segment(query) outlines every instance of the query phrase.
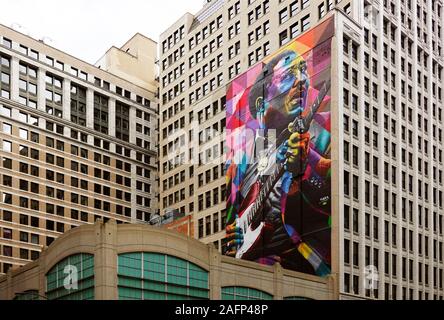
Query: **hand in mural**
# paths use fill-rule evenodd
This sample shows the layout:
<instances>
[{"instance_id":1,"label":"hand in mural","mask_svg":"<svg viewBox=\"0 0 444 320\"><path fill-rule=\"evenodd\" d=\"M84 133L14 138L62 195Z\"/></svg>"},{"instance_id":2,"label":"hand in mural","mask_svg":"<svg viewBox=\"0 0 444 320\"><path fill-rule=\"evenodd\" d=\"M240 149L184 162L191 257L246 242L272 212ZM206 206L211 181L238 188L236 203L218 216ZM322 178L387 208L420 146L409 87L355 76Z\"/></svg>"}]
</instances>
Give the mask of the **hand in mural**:
<instances>
[{"instance_id":1,"label":"hand in mural","mask_svg":"<svg viewBox=\"0 0 444 320\"><path fill-rule=\"evenodd\" d=\"M309 151L310 135L309 133L299 133L295 132L290 137L281 147L278 154L278 160L284 162L286 161L286 169L294 175L292 176L298 176L302 175L305 171Z\"/></svg>"},{"instance_id":2,"label":"hand in mural","mask_svg":"<svg viewBox=\"0 0 444 320\"><path fill-rule=\"evenodd\" d=\"M243 241L243 234L242 230L238 227L236 225L236 221L226 227L226 234L227 248L226 255L228 256L235 257L237 250L238 246L242 245Z\"/></svg>"}]
</instances>

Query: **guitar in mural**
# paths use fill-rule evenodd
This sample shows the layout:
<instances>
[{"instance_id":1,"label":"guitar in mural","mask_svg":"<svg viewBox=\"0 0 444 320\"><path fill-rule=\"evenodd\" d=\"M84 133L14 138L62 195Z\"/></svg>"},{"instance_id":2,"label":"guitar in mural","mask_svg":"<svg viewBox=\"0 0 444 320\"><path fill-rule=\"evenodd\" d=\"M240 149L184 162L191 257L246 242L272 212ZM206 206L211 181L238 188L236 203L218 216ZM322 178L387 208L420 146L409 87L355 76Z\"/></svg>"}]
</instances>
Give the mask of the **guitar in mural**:
<instances>
[{"instance_id":1,"label":"guitar in mural","mask_svg":"<svg viewBox=\"0 0 444 320\"><path fill-rule=\"evenodd\" d=\"M264 183L258 182L254 183L241 205L240 209L240 213L236 221L236 225L240 230L243 235L243 242L238 248L236 254L236 258L245 259L249 259L249 252L261 246L262 241L267 232L267 228L261 213L263 211L264 205L272 190L284 173L288 164L288 159L292 155L288 153L285 157L286 159L282 162L277 162L274 166L273 172L269 176ZM330 88L330 82L326 81L323 85L315 101L309 110L308 114L304 116L300 115L293 122L289 124L286 134L288 139L291 134L295 133L304 134L308 132L312 123L314 116L318 111ZM267 155L259 160L258 166L260 171L264 169L268 166L269 159L269 155Z\"/></svg>"}]
</instances>

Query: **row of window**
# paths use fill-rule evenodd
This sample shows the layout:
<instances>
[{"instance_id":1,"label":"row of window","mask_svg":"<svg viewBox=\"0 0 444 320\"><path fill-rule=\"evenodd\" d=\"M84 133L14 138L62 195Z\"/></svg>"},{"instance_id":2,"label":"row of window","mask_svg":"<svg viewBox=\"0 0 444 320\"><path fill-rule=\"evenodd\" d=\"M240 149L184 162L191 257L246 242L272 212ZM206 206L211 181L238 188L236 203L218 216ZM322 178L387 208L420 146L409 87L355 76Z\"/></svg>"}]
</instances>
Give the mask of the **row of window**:
<instances>
[{"instance_id":1,"label":"row of window","mask_svg":"<svg viewBox=\"0 0 444 320\"><path fill-rule=\"evenodd\" d=\"M88 81L88 74L72 66L69 70L66 70L64 63L49 56L45 56L43 62L50 66L55 68L61 71L68 71L71 75L80 79L84 81ZM18 51L27 56L35 60L39 61L40 59L39 52L36 51L23 45L19 44ZM101 79L97 77L94 77L94 84L105 89L109 91L110 89L110 83L106 81L103 81L103 85ZM116 89L116 93L121 96L126 98L131 99L131 92L123 89L117 86ZM150 107L150 100L137 95L135 101L139 104L143 105L146 107ZM9 39L3 37L1 43L4 46L10 49L13 49L13 42ZM20 71L27 67L24 63L20 63ZM32 72L36 71L36 68L31 66Z\"/></svg>"},{"instance_id":2,"label":"row of window","mask_svg":"<svg viewBox=\"0 0 444 320\"><path fill-rule=\"evenodd\" d=\"M208 26L204 26L201 30L195 33L194 37L190 38L189 41L189 50L191 50L213 34L223 26L223 20L222 15L219 15L219 16L209 23Z\"/></svg>"},{"instance_id":3,"label":"row of window","mask_svg":"<svg viewBox=\"0 0 444 320\"><path fill-rule=\"evenodd\" d=\"M29 260L27 261L35 260L39 258L40 253L39 251L31 250L23 248L19 248L19 259L24 260ZM0 254L4 256L5 257L13 257L13 248L12 246L4 245L0 245ZM5 267L6 271L4 272L7 272L11 266L10 264L8 267Z\"/></svg>"},{"instance_id":4,"label":"row of window","mask_svg":"<svg viewBox=\"0 0 444 320\"><path fill-rule=\"evenodd\" d=\"M40 134L20 128L19 131L19 137L24 140L28 140L35 143L40 143ZM46 147L56 149L63 152L65 151L65 142L48 137L46 137ZM29 153L29 148L25 146L20 146L19 151L21 156L31 156L32 159L39 160L40 151L31 148ZM80 148L75 145L71 145L71 154L86 159L90 158L88 149ZM111 157L95 152L94 153L94 162L102 163L107 166L111 166ZM129 172L131 172L131 163L125 162L120 160L116 160L115 168ZM147 177L145 178L150 178L151 172L149 169L145 169L141 167L137 167L137 175ZM2 132L8 134L12 134L12 126L4 121L2 124ZM12 152L12 143L5 140L3 146L5 151ZM64 166L64 158L57 157L56 165ZM46 158L50 164L53 157L52 155ZM95 171L95 177L101 178L100 170L98 175ZM107 176L110 177L109 171ZM12 161L11 162L10 166L12 166ZM4 159L5 162L8 159ZM104 175L105 177L105 170Z\"/></svg>"},{"instance_id":5,"label":"row of window","mask_svg":"<svg viewBox=\"0 0 444 320\"><path fill-rule=\"evenodd\" d=\"M70 219L88 222L90 214L84 211L80 211L76 209L69 209L59 205L55 205L51 203L41 203L37 200L33 200L25 197L19 197L18 199L19 207L36 211L45 212L51 215L56 215L60 217L68 217L68 211L70 211L69 215ZM20 224L25 225L29 225L36 228L40 228L39 219L35 217L31 217L31 224L28 224L28 215L22 214L20 216ZM111 212L111 203L97 199L94 199L94 208L107 212ZM116 204L113 211L118 215L127 217L131 217L131 208ZM71 202L87 206L88 204L88 198L74 193L71 193ZM13 195L4 192L2 195L2 203L12 205L14 202ZM3 220L11 222L13 221L13 212L4 209L3 214ZM54 231L54 222L51 220L46 220L46 229ZM58 223L56 230L59 232L64 232L64 223ZM94 219L96 219L100 216L95 215ZM43 207L45 207L45 211L43 211Z\"/></svg>"},{"instance_id":6,"label":"row of window","mask_svg":"<svg viewBox=\"0 0 444 320\"><path fill-rule=\"evenodd\" d=\"M212 207L224 202L226 197L226 186L224 184L219 187L198 196L198 210L201 211ZM163 198L163 207L166 208L176 204L185 200L189 197L193 197L195 194L194 184L190 184L187 196L185 188L168 195L165 191L165 195ZM224 166L220 165L206 171L205 173L199 174L198 178L199 188L204 187L204 176L207 181L205 185L209 184L222 178L223 176L220 172L224 173ZM164 190L166 190L176 185L180 184L180 178L184 178L184 170L179 174L175 174L175 181L172 176L169 179L165 179L163 183ZM190 203L189 212L194 212L194 202ZM190 167L190 177L195 174L193 167Z\"/></svg>"},{"instance_id":7,"label":"row of window","mask_svg":"<svg viewBox=\"0 0 444 320\"><path fill-rule=\"evenodd\" d=\"M429 280L429 265L421 262L417 262L417 266L414 267L415 262L410 258L407 262L407 257L402 257L401 262L402 278L405 282L407 279L411 282L418 278L419 283L428 286L430 285ZM344 262L348 267L350 264L350 248L352 247L353 254L352 255L353 260L352 261L354 267L359 267L359 261L362 250L360 250L358 242L351 242L347 238L344 241ZM384 255L384 274L396 279L397 275L397 255L395 254L390 255L387 251ZM371 261L371 250L370 246L365 246L364 250L364 262L366 266L379 266L379 250L375 248L373 251L373 261ZM439 279L435 273L434 284L437 289L439 281L440 288L443 288L443 278ZM435 272L438 270L435 266Z\"/></svg>"},{"instance_id":8,"label":"row of window","mask_svg":"<svg viewBox=\"0 0 444 320\"><path fill-rule=\"evenodd\" d=\"M415 296L415 290L399 284L394 284L384 283L384 293L385 291L384 300L394 300L398 299L398 289L401 288L402 290L400 300L413 300L417 299L422 300L428 300L432 298L435 300L443 300L444 297L437 294L432 296L427 292L420 290L417 291L417 296ZM360 289L364 287L361 285L361 277L358 275L351 275L348 273L344 273L344 292L359 295L360 293ZM379 298L379 290L376 288L372 290L365 288L365 294L368 298L372 296L377 299ZM440 277L442 280L442 270L440 270Z\"/></svg>"},{"instance_id":9,"label":"row of window","mask_svg":"<svg viewBox=\"0 0 444 320\"><path fill-rule=\"evenodd\" d=\"M39 125L39 118L28 114L24 112L20 111L17 115L19 121L38 127ZM59 135L63 135L65 134L63 125L56 124L50 121L45 121L45 129L48 131L53 132ZM80 141L84 143L89 143L88 134L72 129L70 131L70 138ZM96 137L94 137L93 142L95 147L101 148L109 151L111 147L109 142ZM115 148L115 153L126 157L131 158L131 149L116 145ZM0 115L10 118L12 118L13 114L13 109L0 104ZM152 157L149 155L145 155L140 152L136 152L136 157L138 161L141 161L147 164L151 164ZM145 119L150 119L149 117L145 117ZM142 115L143 113L139 114Z\"/></svg>"},{"instance_id":10,"label":"row of window","mask_svg":"<svg viewBox=\"0 0 444 320\"><path fill-rule=\"evenodd\" d=\"M32 108L37 109L37 68L20 62L20 69L19 88L20 92L19 99L22 104ZM45 90L46 106L46 112L59 118L63 118L63 79L46 72L46 86ZM71 122L84 126L87 126L86 93L87 89L78 85L73 83L71 86ZM109 134L108 129L109 124L108 107L108 98L95 92L94 97L94 130L105 134ZM116 115L114 125L116 129L116 138L129 142L129 106L117 101L116 104ZM1 80L0 90L5 91L5 98L10 98L10 59L2 56ZM143 111L138 110L140 114Z\"/></svg>"},{"instance_id":11,"label":"row of window","mask_svg":"<svg viewBox=\"0 0 444 320\"><path fill-rule=\"evenodd\" d=\"M349 82L350 78L350 69L351 69L351 78L353 86L357 88L359 79L357 69L351 68L347 63L343 63L343 77L345 81ZM390 72L390 84L389 81L389 69L384 66L383 69L383 76L384 84L390 85L393 90L395 90L397 85L397 77L394 72ZM424 88L426 92L428 89L429 78L425 75L423 77L421 70L417 70L417 76L416 83L420 89ZM401 79L401 92L404 96L408 91L408 99L413 100L413 87L409 84L408 86L404 79ZM432 97L435 99L442 100L442 89L440 85L432 82ZM377 59L373 58L372 61L372 74L377 78L379 65ZM433 69L436 71L432 74L438 77L439 81L441 79L443 68L436 64ZM367 70L370 70L370 56L368 53L364 53L364 65ZM407 64L408 76L410 83L413 79L412 74L413 65L409 61ZM370 80L366 77L364 80L364 89L367 94L370 94ZM401 61L401 74L405 76L406 74L406 60L402 56ZM423 101L421 92L418 92L418 99L419 107L422 108L422 101ZM424 96L424 109L427 110L428 104L428 98ZM393 67L395 68L396 64L394 51L392 49ZM377 87L375 83L373 86L376 90L373 91L374 95L377 95ZM384 90L384 96L389 94ZM357 62L354 56L353 60ZM374 97L377 101L377 96Z\"/></svg>"},{"instance_id":12,"label":"row of window","mask_svg":"<svg viewBox=\"0 0 444 320\"><path fill-rule=\"evenodd\" d=\"M38 183L22 179L18 179L18 187L20 190L39 194L40 187ZM45 177L47 181L57 182L59 184L66 185L64 174L47 169ZM38 167L19 162L19 169L20 173L29 174L30 172L32 176L38 178L40 175ZM74 188L80 188L87 191L89 190L89 182L86 180L80 179L76 177L71 177L71 186ZM108 185L104 186L95 182L93 191L97 194L102 194L108 197L111 197L111 189ZM116 199L124 200L130 203L131 199L130 193L117 189L115 191ZM137 181L136 187L140 192L151 193L151 184ZM2 185L6 187L12 187L14 182L13 177L3 173L2 178ZM96 178L102 178L105 180L110 181L110 176L109 172L103 171L103 176L101 170L95 170ZM10 169L12 164L12 160L5 158L3 160L3 167ZM46 187L46 195L54 197L54 188L50 187ZM74 203L78 203L78 195L72 192L71 197L71 201ZM119 176L116 176L116 184L123 184L123 177ZM63 190L57 190L57 198L64 198L64 194ZM88 198L82 196L81 204L87 206L88 204ZM125 178L125 186L131 181ZM28 170L30 166L32 170Z\"/></svg>"},{"instance_id":13,"label":"row of window","mask_svg":"<svg viewBox=\"0 0 444 320\"><path fill-rule=\"evenodd\" d=\"M368 174L372 173L375 177L379 177L379 160L377 156L373 156L373 162L370 161L371 157L370 152L364 151L364 169ZM395 188L398 182L397 175L398 177L398 171L396 167L392 165L390 176L390 168L388 163L384 161L384 165L383 176L386 183L391 182ZM351 148L351 162L356 169L360 165L359 160L359 148L354 145ZM424 161L424 172L423 171L422 159L418 158L417 164L419 173L423 173L425 177L429 177L428 161ZM435 183L442 184L442 170L439 170L435 167L433 167L433 179ZM350 161L350 143L344 140L344 161L348 164ZM407 189L407 174L405 171L401 171L401 180L402 188L405 192ZM413 175L408 175L408 188L409 192L413 192ZM413 169L413 154L409 152L409 167ZM402 157L403 165L406 165L405 155Z\"/></svg>"},{"instance_id":14,"label":"row of window","mask_svg":"<svg viewBox=\"0 0 444 320\"><path fill-rule=\"evenodd\" d=\"M10 99L11 85L11 69L10 58L3 55L0 55L0 95L1 97L6 99Z\"/></svg>"},{"instance_id":15,"label":"row of window","mask_svg":"<svg viewBox=\"0 0 444 320\"><path fill-rule=\"evenodd\" d=\"M401 246L402 250L413 252L415 240L418 240L417 245L417 253L421 256L424 254L427 259L430 255L429 244L429 237L422 234L413 235L414 230L408 230L404 226L401 229ZM353 232L354 235L359 236L360 222L360 214L358 209L354 208L352 214L352 221L350 219L350 208L348 205L344 205L344 230L348 232ZM379 241L379 218L374 216L373 219L369 213L365 213L364 220L364 235L370 240L371 237L374 241ZM394 248L398 245L397 240L397 234L398 226L392 222L390 229L390 224L388 221L384 221L384 230L383 235L385 244ZM435 239L433 241L433 259L440 262L443 262L443 243ZM439 234L442 235L442 216L440 216L440 226L434 225L435 233L438 234L438 228L439 230ZM347 246L345 253L346 258L345 262L350 264L349 255L349 249ZM359 266L358 259L353 261L355 266ZM358 258L359 251L356 251L355 254ZM352 230L350 230L350 223L352 223ZM408 249L407 246L407 240L408 238ZM407 230L409 235L407 238L407 232ZM366 265L370 265L368 262Z\"/></svg>"},{"instance_id":16,"label":"row of window","mask_svg":"<svg viewBox=\"0 0 444 320\"><path fill-rule=\"evenodd\" d=\"M167 39L162 42L162 52L164 53L172 47L181 40L183 39L184 35L185 28L186 27L182 26L181 27L174 31L174 33L167 38Z\"/></svg>"},{"instance_id":17,"label":"row of window","mask_svg":"<svg viewBox=\"0 0 444 320\"><path fill-rule=\"evenodd\" d=\"M222 210L224 211L208 215L205 217L198 220L198 240L220 232L225 230L226 218L227 218L226 214L226 210Z\"/></svg>"},{"instance_id":18,"label":"row of window","mask_svg":"<svg viewBox=\"0 0 444 320\"><path fill-rule=\"evenodd\" d=\"M410 36L404 33L401 33L400 42L401 48L407 52L408 59L413 59L414 40L410 38ZM428 67L428 59L430 55L426 50L427 46L423 47L417 46L416 50L417 63L419 67L424 67L427 71ZM378 36L372 33L366 28L364 28L364 40L365 44L370 46L376 52L378 49L379 40L378 42ZM440 67L437 61L434 58L432 62L433 66L432 71L434 76L437 72L439 77L441 77L442 67ZM383 55L385 59L389 60L389 45L383 40ZM390 61L393 66L395 66L397 62L396 59L396 53L394 49L390 49ZM404 68L405 60L401 59L402 64L401 67ZM435 55L440 56L439 50ZM366 61L365 66L369 65ZM371 36L371 45L370 42L370 34Z\"/></svg>"},{"instance_id":19,"label":"row of window","mask_svg":"<svg viewBox=\"0 0 444 320\"><path fill-rule=\"evenodd\" d=\"M200 87L196 88L193 92L189 93L189 104L191 105L200 100L209 94L213 91L222 86L224 82L223 79L223 73L219 73L219 74L207 82L205 83Z\"/></svg>"},{"instance_id":20,"label":"row of window","mask_svg":"<svg viewBox=\"0 0 444 320\"><path fill-rule=\"evenodd\" d=\"M359 190L361 186L358 176L354 174L352 175L346 170L344 170L344 179L343 192L346 197L350 197L352 196L355 201L359 201L360 197L360 193ZM379 186L375 183L372 189L368 181L365 181L364 186L364 200L370 207L371 191L372 190L373 200L372 206L375 208L379 208ZM429 185L419 180L417 182L417 188L416 192L417 196L426 201L429 201ZM392 202L392 207L390 209L390 199L388 190L384 188L384 210L393 212L393 214L396 214L396 194L393 194L391 204ZM442 207L442 191L434 187L432 190L432 196L433 204L436 206ZM413 177L409 178L409 193L413 196ZM350 183L351 179L353 183ZM352 190L350 187L351 184Z\"/></svg>"}]
</instances>

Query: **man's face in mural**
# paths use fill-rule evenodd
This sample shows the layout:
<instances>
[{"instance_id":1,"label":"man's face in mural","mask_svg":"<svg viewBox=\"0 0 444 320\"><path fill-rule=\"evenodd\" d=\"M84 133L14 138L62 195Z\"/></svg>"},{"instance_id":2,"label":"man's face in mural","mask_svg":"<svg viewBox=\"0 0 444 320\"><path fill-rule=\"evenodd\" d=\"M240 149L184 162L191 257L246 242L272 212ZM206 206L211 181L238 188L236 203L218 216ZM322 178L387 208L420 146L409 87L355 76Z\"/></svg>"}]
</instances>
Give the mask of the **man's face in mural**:
<instances>
[{"instance_id":1,"label":"man's face in mural","mask_svg":"<svg viewBox=\"0 0 444 320\"><path fill-rule=\"evenodd\" d=\"M290 116L293 118L300 115L304 109L306 92L308 88L308 77L305 71L305 62L293 51L289 51L277 64L274 68L272 77L267 87L267 100L273 108L279 110L283 115Z\"/></svg>"}]
</instances>

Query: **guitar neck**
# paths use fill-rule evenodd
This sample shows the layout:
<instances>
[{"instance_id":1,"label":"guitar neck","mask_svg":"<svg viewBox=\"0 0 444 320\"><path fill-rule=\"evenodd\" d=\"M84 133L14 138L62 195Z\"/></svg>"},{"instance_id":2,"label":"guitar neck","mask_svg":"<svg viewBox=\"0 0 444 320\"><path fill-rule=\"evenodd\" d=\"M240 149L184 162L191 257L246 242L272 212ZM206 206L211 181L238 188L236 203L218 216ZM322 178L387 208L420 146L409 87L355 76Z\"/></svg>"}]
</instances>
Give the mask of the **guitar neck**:
<instances>
[{"instance_id":1,"label":"guitar neck","mask_svg":"<svg viewBox=\"0 0 444 320\"><path fill-rule=\"evenodd\" d=\"M313 120L314 116L318 111L322 102L326 96L328 91L329 90L331 85L329 80L323 84L323 85L315 101L312 105L307 116L305 118L303 122L304 122L304 129L308 130ZM294 123L295 126L296 124L298 119L296 119Z\"/></svg>"},{"instance_id":2,"label":"guitar neck","mask_svg":"<svg viewBox=\"0 0 444 320\"><path fill-rule=\"evenodd\" d=\"M249 216L249 220L251 220L255 217L257 213L262 207L264 202L269 196L272 189L276 184L282 175L284 171L284 164L278 163L273 173L269 176L267 180L261 189L261 190L255 202L254 201L254 206L250 212Z\"/></svg>"}]
</instances>

